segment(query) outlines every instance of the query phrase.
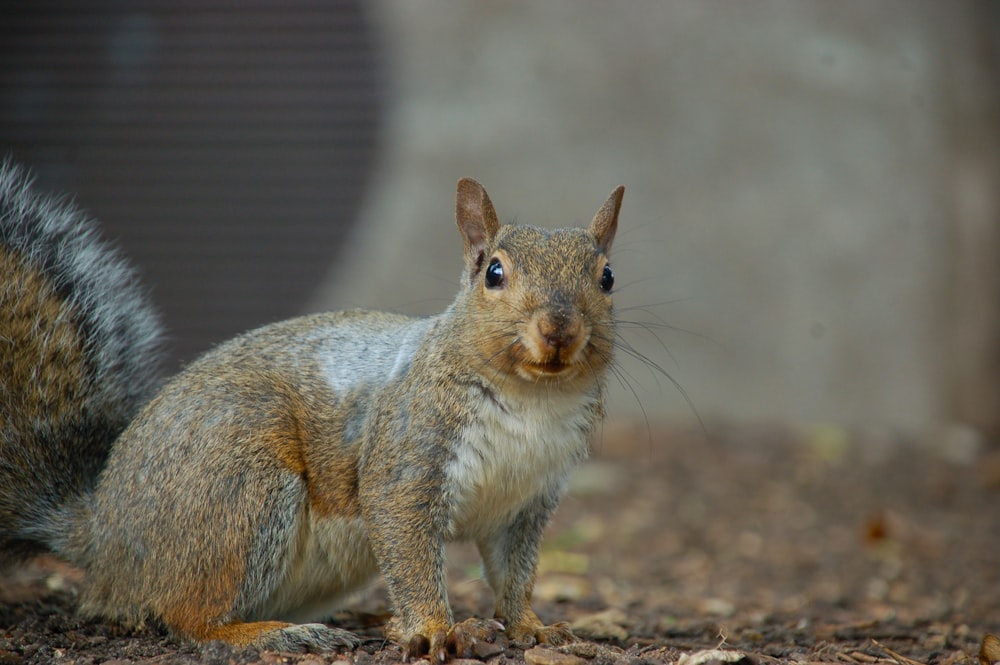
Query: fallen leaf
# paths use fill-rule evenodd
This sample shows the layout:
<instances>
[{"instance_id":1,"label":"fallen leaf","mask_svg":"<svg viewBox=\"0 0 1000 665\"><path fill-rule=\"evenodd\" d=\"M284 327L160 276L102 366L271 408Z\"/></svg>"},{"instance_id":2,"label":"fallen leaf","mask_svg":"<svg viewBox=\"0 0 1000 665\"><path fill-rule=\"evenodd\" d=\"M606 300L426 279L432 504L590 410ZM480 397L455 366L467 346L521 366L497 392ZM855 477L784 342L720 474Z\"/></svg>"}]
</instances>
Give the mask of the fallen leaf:
<instances>
[{"instance_id":1,"label":"fallen leaf","mask_svg":"<svg viewBox=\"0 0 1000 665\"><path fill-rule=\"evenodd\" d=\"M986 634L983 639L979 653L979 657L980 665L996 665L1000 659L1000 638L992 634Z\"/></svg>"}]
</instances>

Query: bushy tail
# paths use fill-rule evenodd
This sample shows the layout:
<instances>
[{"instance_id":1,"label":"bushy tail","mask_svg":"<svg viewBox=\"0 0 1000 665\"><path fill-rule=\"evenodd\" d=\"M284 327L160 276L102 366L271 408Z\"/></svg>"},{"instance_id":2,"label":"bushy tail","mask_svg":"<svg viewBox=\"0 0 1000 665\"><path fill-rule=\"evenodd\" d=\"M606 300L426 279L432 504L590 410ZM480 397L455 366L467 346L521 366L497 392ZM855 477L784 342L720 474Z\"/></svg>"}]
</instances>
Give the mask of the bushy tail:
<instances>
[{"instance_id":1,"label":"bushy tail","mask_svg":"<svg viewBox=\"0 0 1000 665\"><path fill-rule=\"evenodd\" d=\"M0 559L46 549L65 550L77 504L91 492L113 442L149 395L158 379L159 321L130 268L118 251L98 238L96 224L66 201L33 192L29 175L7 159L0 166Z\"/></svg>"}]
</instances>

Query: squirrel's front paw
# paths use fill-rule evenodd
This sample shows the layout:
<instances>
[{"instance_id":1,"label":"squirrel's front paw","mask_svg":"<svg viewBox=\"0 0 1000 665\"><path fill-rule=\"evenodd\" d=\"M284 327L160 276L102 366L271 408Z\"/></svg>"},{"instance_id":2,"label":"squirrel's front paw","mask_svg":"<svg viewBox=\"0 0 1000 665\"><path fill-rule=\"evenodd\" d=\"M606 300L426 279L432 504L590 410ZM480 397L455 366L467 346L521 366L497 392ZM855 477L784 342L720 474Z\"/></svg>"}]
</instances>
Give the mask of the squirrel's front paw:
<instances>
[{"instance_id":1,"label":"squirrel's front paw","mask_svg":"<svg viewBox=\"0 0 1000 665\"><path fill-rule=\"evenodd\" d=\"M422 629L408 636L401 631L395 619L391 620L386 628L386 635L404 646L403 662L426 657L433 664L443 663L451 656L466 658L476 657L482 643L502 643L506 647L506 641L503 635L504 626L499 621L471 618L453 625L447 630L435 627Z\"/></svg>"},{"instance_id":2,"label":"squirrel's front paw","mask_svg":"<svg viewBox=\"0 0 1000 665\"><path fill-rule=\"evenodd\" d=\"M535 630L536 640L540 643L555 646L559 646L578 641L578 639L572 632L567 622L559 622L549 626L543 626Z\"/></svg>"},{"instance_id":3,"label":"squirrel's front paw","mask_svg":"<svg viewBox=\"0 0 1000 665\"><path fill-rule=\"evenodd\" d=\"M398 616L393 616L385 626L385 634L387 638L403 647L403 663L425 657L433 663L443 663L447 658L445 647L447 632L447 624L442 622L428 624L416 629L407 624Z\"/></svg>"}]
</instances>

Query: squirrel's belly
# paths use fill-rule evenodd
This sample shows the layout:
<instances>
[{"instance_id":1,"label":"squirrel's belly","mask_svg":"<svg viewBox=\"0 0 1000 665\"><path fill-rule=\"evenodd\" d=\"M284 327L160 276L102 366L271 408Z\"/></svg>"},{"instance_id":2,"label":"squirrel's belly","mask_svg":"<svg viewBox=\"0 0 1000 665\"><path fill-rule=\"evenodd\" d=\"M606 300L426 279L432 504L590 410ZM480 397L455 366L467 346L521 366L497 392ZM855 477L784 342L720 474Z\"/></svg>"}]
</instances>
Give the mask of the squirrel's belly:
<instances>
[{"instance_id":1,"label":"squirrel's belly","mask_svg":"<svg viewBox=\"0 0 1000 665\"><path fill-rule=\"evenodd\" d=\"M326 619L336 610L340 608L345 597L363 586L379 571L362 520L355 519L312 517L310 527L304 535L299 554L290 564L285 580L261 609L260 616L271 619L278 618L298 622Z\"/></svg>"}]
</instances>

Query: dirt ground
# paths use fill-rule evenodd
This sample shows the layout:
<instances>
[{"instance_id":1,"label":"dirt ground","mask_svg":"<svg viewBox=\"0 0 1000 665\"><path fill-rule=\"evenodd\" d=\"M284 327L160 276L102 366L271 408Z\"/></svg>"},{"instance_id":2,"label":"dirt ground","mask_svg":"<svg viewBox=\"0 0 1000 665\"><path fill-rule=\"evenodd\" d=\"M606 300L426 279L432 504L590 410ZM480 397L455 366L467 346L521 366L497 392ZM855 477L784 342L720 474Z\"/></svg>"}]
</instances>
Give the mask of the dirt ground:
<instances>
[{"instance_id":1,"label":"dirt ground","mask_svg":"<svg viewBox=\"0 0 1000 665\"><path fill-rule=\"evenodd\" d=\"M676 663L680 665L830 663L853 665L976 665L985 636L1000 633L1000 455L977 449L959 432L945 432L930 441L908 441L884 432L850 432L831 427L807 428L710 426L708 433L608 424L591 462L579 471L546 540L536 592L536 609L545 622L568 621L585 641L559 649L500 643L482 646L476 657L490 664L580 665ZM382 664L400 662L400 649L383 641L379 624L387 607L384 588L378 582L331 621L364 636L364 645L354 653L284 654L183 643L153 624L137 631L74 617L74 593L82 574L45 558L0 576L0 665L47 663L212 663ZM491 598L472 549L462 546L450 549L450 595L457 618L489 614ZM997 661L1000 646L988 637L984 665Z\"/></svg>"}]
</instances>

